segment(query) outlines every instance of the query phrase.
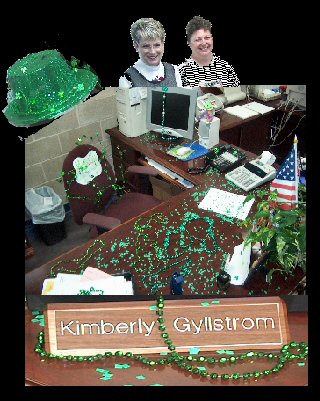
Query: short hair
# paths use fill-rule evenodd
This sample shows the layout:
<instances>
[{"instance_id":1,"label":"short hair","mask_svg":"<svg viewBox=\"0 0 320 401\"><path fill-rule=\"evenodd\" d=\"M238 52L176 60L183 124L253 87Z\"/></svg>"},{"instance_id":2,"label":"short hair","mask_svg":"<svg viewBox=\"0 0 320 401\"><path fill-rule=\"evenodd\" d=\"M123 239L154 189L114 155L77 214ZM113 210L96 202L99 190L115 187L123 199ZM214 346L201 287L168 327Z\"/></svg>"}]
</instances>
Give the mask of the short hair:
<instances>
[{"instance_id":1,"label":"short hair","mask_svg":"<svg viewBox=\"0 0 320 401\"><path fill-rule=\"evenodd\" d=\"M165 39L165 31L161 23L157 21L152 18L141 18L132 24L131 27L130 32L133 42L139 44L141 40L155 40L160 39L163 43Z\"/></svg>"},{"instance_id":2,"label":"short hair","mask_svg":"<svg viewBox=\"0 0 320 401\"><path fill-rule=\"evenodd\" d=\"M211 32L212 25L210 21L205 19L200 16L194 16L188 23L186 27L187 41L189 43L190 43L191 37L194 32L201 29L205 30L209 30Z\"/></svg>"}]
</instances>

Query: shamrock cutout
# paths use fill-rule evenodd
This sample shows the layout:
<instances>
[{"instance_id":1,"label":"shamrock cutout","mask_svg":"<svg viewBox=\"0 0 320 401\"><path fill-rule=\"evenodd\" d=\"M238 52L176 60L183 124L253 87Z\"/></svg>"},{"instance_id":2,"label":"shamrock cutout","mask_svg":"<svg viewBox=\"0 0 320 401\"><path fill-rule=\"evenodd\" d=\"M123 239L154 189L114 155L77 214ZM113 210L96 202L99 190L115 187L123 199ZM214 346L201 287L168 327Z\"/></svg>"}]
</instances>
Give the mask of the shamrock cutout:
<instances>
[{"instance_id":1,"label":"shamrock cutout","mask_svg":"<svg viewBox=\"0 0 320 401\"><path fill-rule=\"evenodd\" d=\"M111 380L113 378L113 374L108 370L102 369L101 368L97 368L96 371L103 374L103 376L99 379L104 380Z\"/></svg>"},{"instance_id":2,"label":"shamrock cutout","mask_svg":"<svg viewBox=\"0 0 320 401\"><path fill-rule=\"evenodd\" d=\"M45 316L40 314L38 315L33 319L32 318L32 322L36 323L40 323L38 324L43 327L44 325L45 327L44 317Z\"/></svg>"}]
</instances>

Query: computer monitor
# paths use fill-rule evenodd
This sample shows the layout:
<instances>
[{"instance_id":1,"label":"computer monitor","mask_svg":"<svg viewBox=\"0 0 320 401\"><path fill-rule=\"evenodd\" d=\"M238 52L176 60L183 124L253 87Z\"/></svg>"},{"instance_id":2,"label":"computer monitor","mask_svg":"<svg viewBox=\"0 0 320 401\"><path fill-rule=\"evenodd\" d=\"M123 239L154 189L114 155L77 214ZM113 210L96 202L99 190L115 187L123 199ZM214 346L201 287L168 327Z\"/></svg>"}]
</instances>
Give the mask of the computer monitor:
<instances>
[{"instance_id":1,"label":"computer monitor","mask_svg":"<svg viewBox=\"0 0 320 401\"><path fill-rule=\"evenodd\" d=\"M163 91L161 87L147 87L147 130L162 133L162 119L163 107L164 109L164 134L169 137L182 137L191 140L193 139L198 90L191 88L169 87L166 92ZM166 94L165 99L163 97L164 93Z\"/></svg>"}]
</instances>

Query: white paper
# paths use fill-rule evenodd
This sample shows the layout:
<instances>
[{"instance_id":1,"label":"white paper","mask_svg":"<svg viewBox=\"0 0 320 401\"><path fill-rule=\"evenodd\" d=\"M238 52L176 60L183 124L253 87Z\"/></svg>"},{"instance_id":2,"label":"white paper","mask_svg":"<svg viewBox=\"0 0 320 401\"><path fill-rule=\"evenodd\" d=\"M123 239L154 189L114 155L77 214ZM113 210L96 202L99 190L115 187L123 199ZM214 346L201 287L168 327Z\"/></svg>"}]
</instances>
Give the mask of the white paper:
<instances>
[{"instance_id":1,"label":"white paper","mask_svg":"<svg viewBox=\"0 0 320 401\"><path fill-rule=\"evenodd\" d=\"M242 106L244 107L257 112L260 114L264 114L272 110L274 110L274 107L267 106L257 102L251 102L244 105ZM274 93L273 91L272 93Z\"/></svg>"},{"instance_id":2,"label":"white paper","mask_svg":"<svg viewBox=\"0 0 320 401\"><path fill-rule=\"evenodd\" d=\"M44 206L45 205L53 205L53 201L51 197L43 197Z\"/></svg>"},{"instance_id":3,"label":"white paper","mask_svg":"<svg viewBox=\"0 0 320 401\"><path fill-rule=\"evenodd\" d=\"M80 295L84 292L88 292L92 295L133 295L132 281L127 281L123 275L118 276L106 275L107 278L103 278L91 280L83 280L83 275L69 274L59 273L56 278L52 278L44 280L42 291L42 295Z\"/></svg>"},{"instance_id":4,"label":"white paper","mask_svg":"<svg viewBox=\"0 0 320 401\"><path fill-rule=\"evenodd\" d=\"M261 155L260 161L264 164L268 165L272 165L275 162L276 158L273 154L268 151L263 151L263 153Z\"/></svg>"},{"instance_id":5,"label":"white paper","mask_svg":"<svg viewBox=\"0 0 320 401\"><path fill-rule=\"evenodd\" d=\"M250 257L251 253L251 248L250 244L244 247L244 241L239 245L234 247L234 252L230 261L230 255L229 255L224 269L231 277L230 283L234 285L242 285L245 281L249 274Z\"/></svg>"},{"instance_id":6,"label":"white paper","mask_svg":"<svg viewBox=\"0 0 320 401\"><path fill-rule=\"evenodd\" d=\"M246 197L246 196L236 194L214 188L211 188L205 197L200 203L198 207L205 210L210 210L216 213L220 213L229 217L234 217L243 220L246 218L254 201L254 198L245 203L243 203Z\"/></svg>"},{"instance_id":7,"label":"white paper","mask_svg":"<svg viewBox=\"0 0 320 401\"><path fill-rule=\"evenodd\" d=\"M236 116L242 119L245 119L250 117L259 115L259 113L255 111L248 109L248 108L237 105L236 106L228 107L223 110L229 113Z\"/></svg>"}]
</instances>

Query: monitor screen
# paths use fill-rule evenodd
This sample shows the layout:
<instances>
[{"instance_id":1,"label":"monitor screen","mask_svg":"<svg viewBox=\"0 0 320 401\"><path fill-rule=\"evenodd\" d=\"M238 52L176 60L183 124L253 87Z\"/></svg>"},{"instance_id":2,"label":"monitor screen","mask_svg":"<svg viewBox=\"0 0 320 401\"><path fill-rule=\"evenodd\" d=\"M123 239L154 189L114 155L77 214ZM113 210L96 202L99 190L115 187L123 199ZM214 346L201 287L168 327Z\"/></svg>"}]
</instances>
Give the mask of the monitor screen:
<instances>
[{"instance_id":1,"label":"monitor screen","mask_svg":"<svg viewBox=\"0 0 320 401\"><path fill-rule=\"evenodd\" d=\"M164 92L161 88L152 88L148 87L147 98L147 129L151 131L162 133L162 124L163 122L164 132L167 135L182 137L192 140L193 138L195 118L197 99L197 89L182 88L174 87L169 87L168 91ZM162 121L164 112L164 121ZM165 93L165 99L163 95Z\"/></svg>"}]
</instances>

